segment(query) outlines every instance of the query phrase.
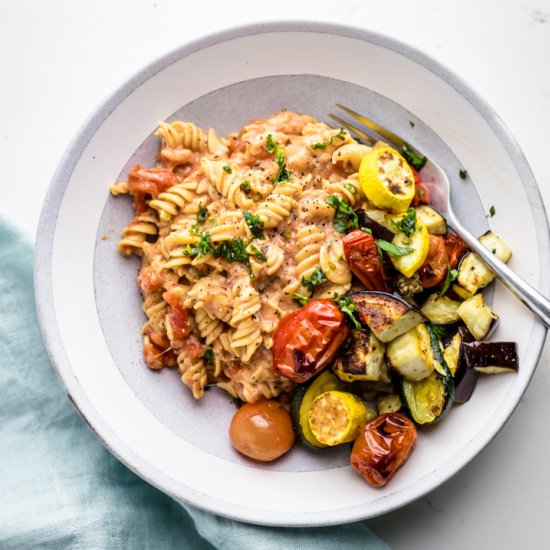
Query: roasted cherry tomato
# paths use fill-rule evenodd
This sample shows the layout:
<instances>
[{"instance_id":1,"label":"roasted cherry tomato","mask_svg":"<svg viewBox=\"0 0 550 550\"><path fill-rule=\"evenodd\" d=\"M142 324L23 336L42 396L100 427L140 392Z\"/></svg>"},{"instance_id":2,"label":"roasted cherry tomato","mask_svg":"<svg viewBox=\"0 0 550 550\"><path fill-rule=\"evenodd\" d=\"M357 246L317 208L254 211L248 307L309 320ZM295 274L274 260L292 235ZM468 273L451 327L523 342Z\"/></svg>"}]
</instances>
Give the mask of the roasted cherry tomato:
<instances>
[{"instance_id":1,"label":"roasted cherry tomato","mask_svg":"<svg viewBox=\"0 0 550 550\"><path fill-rule=\"evenodd\" d=\"M250 404L245 404L237 411L232 420L229 433L232 445L240 452L246 456L255 460L264 462L274 460L287 452L294 445L295 438L290 415L282 404L273 400L265 400Z\"/></svg>"},{"instance_id":2,"label":"roasted cherry tomato","mask_svg":"<svg viewBox=\"0 0 550 550\"><path fill-rule=\"evenodd\" d=\"M163 299L170 305L170 318L173 334L172 341L178 341L178 348L183 341L187 338L191 331L191 327L187 308L183 305L183 301L185 293L181 287L175 287L170 290L163 293Z\"/></svg>"},{"instance_id":3,"label":"roasted cherry tomato","mask_svg":"<svg viewBox=\"0 0 550 550\"><path fill-rule=\"evenodd\" d=\"M464 255L468 248L466 244L458 235L449 233L444 237L446 251L451 269L455 269L459 265L460 261Z\"/></svg>"},{"instance_id":4,"label":"roasted cherry tomato","mask_svg":"<svg viewBox=\"0 0 550 550\"><path fill-rule=\"evenodd\" d=\"M422 179L418 172L413 168L412 169L415 179L414 183L415 187L415 194L412 201L412 206L418 206L423 204L430 205L430 194L429 190L426 185L422 181Z\"/></svg>"},{"instance_id":5,"label":"roasted cherry tomato","mask_svg":"<svg viewBox=\"0 0 550 550\"><path fill-rule=\"evenodd\" d=\"M427 257L423 264L418 270L419 279L420 285L424 288L430 288L435 286L445 279L447 273L448 261L444 239L441 236L429 235L429 248Z\"/></svg>"},{"instance_id":6,"label":"roasted cherry tomato","mask_svg":"<svg viewBox=\"0 0 550 550\"><path fill-rule=\"evenodd\" d=\"M149 195L154 198L177 182L176 178L172 170L165 168L145 168L138 164L129 171L128 178L128 189L134 199L134 205L138 214L144 211L147 207L146 196Z\"/></svg>"},{"instance_id":7,"label":"roasted cherry tomato","mask_svg":"<svg viewBox=\"0 0 550 550\"><path fill-rule=\"evenodd\" d=\"M352 273L363 283L368 290L381 291L388 292L391 288L390 277L387 275L383 260L381 261L373 236L359 229L351 232L343 238L344 255Z\"/></svg>"},{"instance_id":8,"label":"roasted cherry tomato","mask_svg":"<svg viewBox=\"0 0 550 550\"><path fill-rule=\"evenodd\" d=\"M332 302L328 300L312 300L303 307L283 318L274 333L272 350L274 371L296 382L304 382L308 380L320 371L329 363L348 334L348 329L345 324L344 316L338 307Z\"/></svg>"},{"instance_id":9,"label":"roasted cherry tomato","mask_svg":"<svg viewBox=\"0 0 550 550\"><path fill-rule=\"evenodd\" d=\"M379 416L366 425L354 443L350 458L353 469L358 473L370 484L375 487L383 487L395 474L400 467L405 463L413 449L417 435L416 427L411 420L399 413L388 413Z\"/></svg>"}]
</instances>

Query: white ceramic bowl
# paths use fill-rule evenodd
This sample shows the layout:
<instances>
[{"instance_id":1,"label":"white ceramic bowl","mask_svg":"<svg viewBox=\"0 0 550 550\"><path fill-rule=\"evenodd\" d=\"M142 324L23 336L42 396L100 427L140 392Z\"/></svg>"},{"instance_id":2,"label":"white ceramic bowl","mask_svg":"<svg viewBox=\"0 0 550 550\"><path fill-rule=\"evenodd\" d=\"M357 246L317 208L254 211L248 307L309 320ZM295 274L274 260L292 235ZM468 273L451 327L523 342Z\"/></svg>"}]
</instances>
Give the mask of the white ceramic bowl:
<instances>
[{"instance_id":1,"label":"white ceramic bowl","mask_svg":"<svg viewBox=\"0 0 550 550\"><path fill-rule=\"evenodd\" d=\"M510 244L514 252L511 267L544 292L549 292L549 274L540 267L549 263L548 225L534 179L517 145L489 106L449 70L404 44L361 30L343 27L284 22L238 28L187 45L151 64L110 97L79 132L63 159L51 185L41 217L36 249L36 291L40 320L48 350L71 400L103 443L132 470L173 497L221 515L259 524L306 526L349 522L385 513L424 495L458 471L493 438L517 405L535 369L545 336L545 328L500 286L494 292L493 303L502 320L494 339L518 341L521 365L519 374L482 379L470 403L455 408L440 426L422 432L410 460L385 489L372 489L349 468L346 448L317 453L297 448L276 463L262 466L242 458L229 446L228 423L235 409L225 394L212 391L195 403L174 372L153 373L144 366L140 345L141 301L134 279L139 261L120 257L116 249L117 236L132 214L129 201L109 197L108 186L137 162L153 165L158 141L152 135L158 120L184 118L223 134L236 130L252 118L276 112L282 108L309 113L325 121L336 100L364 113L400 134L440 163L450 176L457 212L473 232L482 233L488 224ZM485 215L494 204L497 214L488 221ZM467 181L457 177L463 167L469 172Z\"/></svg>"}]
</instances>

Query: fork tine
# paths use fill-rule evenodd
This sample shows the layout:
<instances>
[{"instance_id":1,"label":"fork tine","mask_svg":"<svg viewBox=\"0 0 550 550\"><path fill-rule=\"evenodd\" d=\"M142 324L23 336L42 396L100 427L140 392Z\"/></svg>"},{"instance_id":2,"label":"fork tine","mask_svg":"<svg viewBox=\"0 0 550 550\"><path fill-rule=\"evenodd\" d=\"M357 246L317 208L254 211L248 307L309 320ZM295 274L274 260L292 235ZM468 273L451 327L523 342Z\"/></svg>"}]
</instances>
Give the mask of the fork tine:
<instances>
[{"instance_id":1,"label":"fork tine","mask_svg":"<svg viewBox=\"0 0 550 550\"><path fill-rule=\"evenodd\" d=\"M379 125L375 122L352 110L338 103L335 105L360 122L379 135L393 144L399 149L403 148L404 145L410 146L401 138L392 132Z\"/></svg>"},{"instance_id":2,"label":"fork tine","mask_svg":"<svg viewBox=\"0 0 550 550\"><path fill-rule=\"evenodd\" d=\"M374 145L375 141L372 137L356 127L333 114L331 112L328 116L337 122L343 127L354 133L371 145Z\"/></svg>"}]
</instances>

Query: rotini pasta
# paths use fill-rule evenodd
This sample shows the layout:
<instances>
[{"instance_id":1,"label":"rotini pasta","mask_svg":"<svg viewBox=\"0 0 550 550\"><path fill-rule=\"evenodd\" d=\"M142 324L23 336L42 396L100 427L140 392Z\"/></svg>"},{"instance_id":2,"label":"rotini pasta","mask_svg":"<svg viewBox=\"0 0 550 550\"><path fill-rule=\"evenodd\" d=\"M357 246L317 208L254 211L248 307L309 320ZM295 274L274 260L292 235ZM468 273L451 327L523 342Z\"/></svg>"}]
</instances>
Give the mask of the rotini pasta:
<instances>
[{"instance_id":1,"label":"rotini pasta","mask_svg":"<svg viewBox=\"0 0 550 550\"><path fill-rule=\"evenodd\" d=\"M118 181L110 187L112 195L131 195L137 214L123 231L119 246L121 253L142 255L142 267L138 276L147 319L143 327L145 359L151 368L178 365L182 380L197 399L203 396L206 383L216 384L235 397L249 402L291 394L294 383L273 373L271 362L273 335L281 318L300 307L293 295L333 297L334 293L344 294L351 284L351 273L343 260L342 235L332 226L335 210L326 200L332 195L354 207L365 201L356 173L357 157L365 151L345 130L335 130L305 115L281 112L265 120L255 119L236 134L221 138L211 127L207 132L189 122L160 123L155 135L160 138L159 165L153 168L133 167L127 181ZM322 272L323 283L314 289L308 280Z\"/></svg>"}]
</instances>

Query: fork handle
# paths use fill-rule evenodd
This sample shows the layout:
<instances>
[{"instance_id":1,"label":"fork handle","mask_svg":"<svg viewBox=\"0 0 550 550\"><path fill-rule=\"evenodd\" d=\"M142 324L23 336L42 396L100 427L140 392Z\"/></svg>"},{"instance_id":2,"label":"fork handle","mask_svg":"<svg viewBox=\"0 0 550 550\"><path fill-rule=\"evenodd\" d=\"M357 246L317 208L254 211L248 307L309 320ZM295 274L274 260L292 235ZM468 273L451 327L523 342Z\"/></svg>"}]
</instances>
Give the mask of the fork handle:
<instances>
[{"instance_id":1,"label":"fork handle","mask_svg":"<svg viewBox=\"0 0 550 550\"><path fill-rule=\"evenodd\" d=\"M496 275L509 290L533 312L548 328L550 325L550 301L509 268L506 264L502 262L486 248L470 233L460 224L455 220L452 227L459 236L468 244L469 248L473 251L493 270Z\"/></svg>"}]
</instances>

